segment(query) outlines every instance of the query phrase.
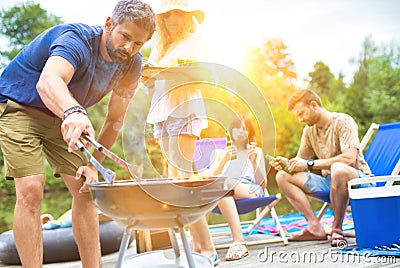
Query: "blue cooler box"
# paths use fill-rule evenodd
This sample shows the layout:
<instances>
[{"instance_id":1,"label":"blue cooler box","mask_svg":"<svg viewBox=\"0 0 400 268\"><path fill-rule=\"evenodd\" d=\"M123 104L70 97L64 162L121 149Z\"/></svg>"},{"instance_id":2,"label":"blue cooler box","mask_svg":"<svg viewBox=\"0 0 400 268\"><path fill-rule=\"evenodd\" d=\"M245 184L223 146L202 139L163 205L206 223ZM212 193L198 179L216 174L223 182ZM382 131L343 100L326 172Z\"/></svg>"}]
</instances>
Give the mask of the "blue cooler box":
<instances>
[{"instance_id":1,"label":"blue cooler box","mask_svg":"<svg viewBox=\"0 0 400 268\"><path fill-rule=\"evenodd\" d=\"M378 177L364 178L351 180L348 185L351 209L354 222L357 245L363 248L372 248L376 246L389 246L393 244L400 244L400 185L392 185L396 181L400 181L400 176L382 176ZM382 181L390 182L383 186L377 186L365 188L356 188L369 183L377 183L377 185L382 185Z\"/></svg>"}]
</instances>

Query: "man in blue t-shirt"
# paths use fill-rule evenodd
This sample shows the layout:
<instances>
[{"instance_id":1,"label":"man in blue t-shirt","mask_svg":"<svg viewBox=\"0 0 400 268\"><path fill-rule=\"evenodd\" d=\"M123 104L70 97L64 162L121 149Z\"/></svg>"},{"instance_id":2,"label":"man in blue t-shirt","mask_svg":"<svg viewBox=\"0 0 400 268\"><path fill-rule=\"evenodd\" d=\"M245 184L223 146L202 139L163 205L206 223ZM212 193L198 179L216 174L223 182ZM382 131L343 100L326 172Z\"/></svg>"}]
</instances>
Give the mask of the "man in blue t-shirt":
<instances>
[{"instance_id":1,"label":"man in blue t-shirt","mask_svg":"<svg viewBox=\"0 0 400 268\"><path fill-rule=\"evenodd\" d=\"M111 17L106 18L104 27L79 24L66 24L52 27L41 34L21 51L3 72L0 78L0 143L4 156L6 178L14 179L17 197L14 216L14 238L23 267L41 267L43 262L42 229L40 223L40 210L45 180L42 153L44 153L56 176L61 176L72 195L73 225L74 233L82 261L83 267L99 267L100 263L98 218L96 208L91 200L88 184L98 181L97 171L77 148L76 143L82 134L94 137L94 130L85 108L95 104L111 91L111 95L106 118L98 136L98 141L108 148L113 145L123 124L127 109L137 86L141 71L142 58L139 50L153 35L155 28L155 16L150 6L137 0L122 0L117 3ZM97 150L93 155L101 162L104 158Z\"/></svg>"}]
</instances>

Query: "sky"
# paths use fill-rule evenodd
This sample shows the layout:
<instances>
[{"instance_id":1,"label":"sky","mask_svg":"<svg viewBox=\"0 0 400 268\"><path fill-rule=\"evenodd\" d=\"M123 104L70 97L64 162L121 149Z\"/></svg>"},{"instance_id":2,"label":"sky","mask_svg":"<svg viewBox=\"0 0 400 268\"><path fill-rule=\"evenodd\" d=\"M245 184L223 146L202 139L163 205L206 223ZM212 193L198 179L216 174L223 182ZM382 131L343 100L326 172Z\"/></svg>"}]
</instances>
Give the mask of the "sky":
<instances>
[{"instance_id":1,"label":"sky","mask_svg":"<svg viewBox=\"0 0 400 268\"><path fill-rule=\"evenodd\" d=\"M206 17L199 29L214 53L215 62L239 69L244 60L246 49L250 46L261 47L266 40L273 38L281 38L287 47L301 82L313 70L314 62L321 61L330 67L331 72L337 76L339 72L345 74L345 81L349 84L357 66L349 62L353 58L357 58L362 50L362 43L369 35L379 45L394 43L400 45L400 0L257 0L191 0L206 13ZM56 0L33 0L43 8L60 17L66 22L78 22L103 25L106 19L110 14L118 0L70 0L66 1ZM8 8L18 3L27 2L23 0L1 0L0 9ZM143 0L156 7L160 0Z\"/></svg>"}]
</instances>

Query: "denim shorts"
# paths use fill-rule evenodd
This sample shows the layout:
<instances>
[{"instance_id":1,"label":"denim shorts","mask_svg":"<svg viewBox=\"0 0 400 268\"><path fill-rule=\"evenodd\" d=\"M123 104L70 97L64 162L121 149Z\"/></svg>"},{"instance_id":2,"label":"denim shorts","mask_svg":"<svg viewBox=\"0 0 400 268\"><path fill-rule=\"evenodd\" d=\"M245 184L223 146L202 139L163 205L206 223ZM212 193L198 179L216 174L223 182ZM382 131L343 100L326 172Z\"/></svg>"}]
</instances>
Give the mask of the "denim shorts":
<instances>
[{"instance_id":1,"label":"denim shorts","mask_svg":"<svg viewBox=\"0 0 400 268\"><path fill-rule=\"evenodd\" d=\"M194 118L194 116L190 116L185 118L177 118L169 116L166 121L160 122L154 124L154 138L157 139L165 138L180 135L193 135L200 138L200 133L202 129L201 124L201 119Z\"/></svg>"},{"instance_id":2,"label":"denim shorts","mask_svg":"<svg viewBox=\"0 0 400 268\"><path fill-rule=\"evenodd\" d=\"M331 174L330 174L325 177L322 176L311 172L306 172L308 178L305 184L304 185L304 189L307 194L313 193L321 191L330 191L331 179ZM358 170L359 178L367 177L366 176L362 171ZM362 184L361 187L363 187ZM364 186L367 187L369 186Z\"/></svg>"},{"instance_id":3,"label":"denim shorts","mask_svg":"<svg viewBox=\"0 0 400 268\"><path fill-rule=\"evenodd\" d=\"M247 185L250 185L249 189L249 193L254 193L258 196L256 197L263 197L264 195L264 191L262 187L253 181L250 177L246 176L242 176L244 177L236 178L229 178L232 180L237 181L232 184L237 185L235 184L239 183Z\"/></svg>"}]
</instances>

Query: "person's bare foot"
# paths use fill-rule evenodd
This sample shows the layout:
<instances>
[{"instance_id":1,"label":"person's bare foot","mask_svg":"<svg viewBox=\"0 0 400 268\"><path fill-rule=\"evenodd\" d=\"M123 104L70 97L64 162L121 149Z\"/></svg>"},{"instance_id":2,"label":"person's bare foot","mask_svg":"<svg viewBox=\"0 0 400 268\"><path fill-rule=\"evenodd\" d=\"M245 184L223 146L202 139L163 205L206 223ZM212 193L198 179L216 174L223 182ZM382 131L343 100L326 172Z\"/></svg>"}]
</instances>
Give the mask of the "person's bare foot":
<instances>
[{"instance_id":1,"label":"person's bare foot","mask_svg":"<svg viewBox=\"0 0 400 268\"><path fill-rule=\"evenodd\" d=\"M288 239L290 241L309 241L326 240L327 238L325 231L323 232L313 233L310 229L306 228L302 230L304 231L297 234L296 234Z\"/></svg>"},{"instance_id":2,"label":"person's bare foot","mask_svg":"<svg viewBox=\"0 0 400 268\"><path fill-rule=\"evenodd\" d=\"M342 230L334 228L333 230L332 228L331 239L331 246L336 247L341 247L343 248L347 246L347 241L345 238Z\"/></svg>"}]
</instances>

